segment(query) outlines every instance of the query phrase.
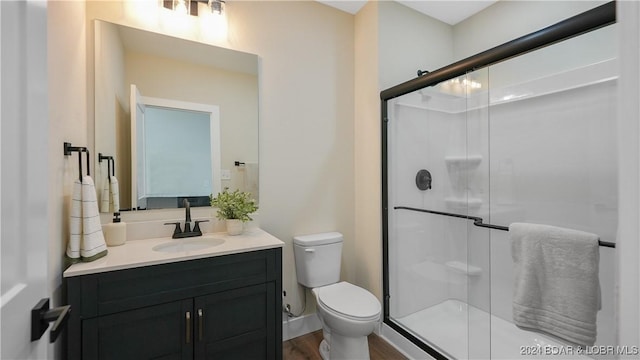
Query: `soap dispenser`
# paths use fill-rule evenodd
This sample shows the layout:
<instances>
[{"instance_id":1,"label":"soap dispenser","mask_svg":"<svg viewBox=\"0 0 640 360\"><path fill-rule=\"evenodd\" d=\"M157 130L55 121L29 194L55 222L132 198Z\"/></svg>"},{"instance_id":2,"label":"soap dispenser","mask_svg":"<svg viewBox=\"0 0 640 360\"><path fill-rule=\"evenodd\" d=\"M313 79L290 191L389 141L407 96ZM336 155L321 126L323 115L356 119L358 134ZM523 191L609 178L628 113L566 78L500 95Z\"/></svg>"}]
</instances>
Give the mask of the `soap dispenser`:
<instances>
[{"instance_id":1,"label":"soap dispenser","mask_svg":"<svg viewBox=\"0 0 640 360\"><path fill-rule=\"evenodd\" d=\"M121 221L119 212L115 212L114 215L113 222L103 225L103 229L105 240L107 246L116 246L124 244L126 240L126 223Z\"/></svg>"}]
</instances>

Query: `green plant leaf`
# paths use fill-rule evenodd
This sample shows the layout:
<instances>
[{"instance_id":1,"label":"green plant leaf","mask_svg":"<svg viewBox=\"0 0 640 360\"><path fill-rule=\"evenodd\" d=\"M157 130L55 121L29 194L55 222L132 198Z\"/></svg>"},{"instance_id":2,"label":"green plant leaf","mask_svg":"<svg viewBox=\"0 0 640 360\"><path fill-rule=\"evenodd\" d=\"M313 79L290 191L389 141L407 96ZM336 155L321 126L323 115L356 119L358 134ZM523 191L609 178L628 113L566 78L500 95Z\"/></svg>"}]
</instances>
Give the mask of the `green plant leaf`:
<instances>
[{"instance_id":1,"label":"green plant leaf","mask_svg":"<svg viewBox=\"0 0 640 360\"><path fill-rule=\"evenodd\" d=\"M245 222L254 220L248 215L258 210L255 200L251 198L251 194L247 192L242 192L236 189L235 191L229 193L228 188L226 188L215 197L211 193L210 198L210 205L217 208L217 212L216 217L221 220L226 219L237 219Z\"/></svg>"}]
</instances>

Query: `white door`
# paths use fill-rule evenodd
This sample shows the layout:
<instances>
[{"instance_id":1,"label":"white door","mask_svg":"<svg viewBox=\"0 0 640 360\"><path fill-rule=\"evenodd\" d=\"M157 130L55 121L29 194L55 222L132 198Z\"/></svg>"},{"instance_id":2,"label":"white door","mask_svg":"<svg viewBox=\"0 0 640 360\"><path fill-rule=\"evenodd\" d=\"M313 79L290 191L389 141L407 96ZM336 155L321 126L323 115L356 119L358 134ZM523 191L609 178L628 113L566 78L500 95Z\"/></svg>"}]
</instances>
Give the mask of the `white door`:
<instances>
[{"instance_id":1,"label":"white door","mask_svg":"<svg viewBox=\"0 0 640 360\"><path fill-rule=\"evenodd\" d=\"M0 234L1 285L0 292L0 359L45 359L49 357L48 333L38 341L31 342L31 310L41 298L48 297L47 270L48 255L47 180L48 117L47 88L47 3L43 0L24 0L20 1L0 1L0 120L0 205Z\"/></svg>"},{"instance_id":2,"label":"white door","mask_svg":"<svg viewBox=\"0 0 640 360\"><path fill-rule=\"evenodd\" d=\"M131 84L130 98L131 120L131 166L132 188L132 208L146 208L146 183L144 167L145 165L145 156L144 151L145 147L144 130L146 108L139 90L135 84Z\"/></svg>"}]
</instances>

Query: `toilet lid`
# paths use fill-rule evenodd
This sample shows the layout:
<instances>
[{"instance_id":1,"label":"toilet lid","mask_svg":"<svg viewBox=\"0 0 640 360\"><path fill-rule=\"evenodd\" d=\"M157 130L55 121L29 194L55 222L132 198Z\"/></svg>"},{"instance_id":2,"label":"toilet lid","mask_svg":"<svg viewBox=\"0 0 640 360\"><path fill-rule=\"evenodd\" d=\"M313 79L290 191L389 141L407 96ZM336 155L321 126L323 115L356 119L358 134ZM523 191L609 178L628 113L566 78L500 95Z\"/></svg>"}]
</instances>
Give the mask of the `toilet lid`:
<instances>
[{"instance_id":1,"label":"toilet lid","mask_svg":"<svg viewBox=\"0 0 640 360\"><path fill-rule=\"evenodd\" d=\"M379 301L373 294L362 288L346 282L340 282L323 288L319 291L318 296L319 301L326 307L346 317L362 319L369 319L376 318L380 315L381 307Z\"/></svg>"}]
</instances>

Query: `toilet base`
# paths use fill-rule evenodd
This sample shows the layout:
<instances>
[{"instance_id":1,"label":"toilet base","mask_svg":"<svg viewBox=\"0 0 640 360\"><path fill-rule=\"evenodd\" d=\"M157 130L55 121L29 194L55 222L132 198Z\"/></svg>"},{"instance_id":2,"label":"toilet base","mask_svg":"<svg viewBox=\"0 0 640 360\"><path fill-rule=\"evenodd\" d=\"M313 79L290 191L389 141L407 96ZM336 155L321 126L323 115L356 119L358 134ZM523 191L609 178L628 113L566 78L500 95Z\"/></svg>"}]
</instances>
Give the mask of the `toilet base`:
<instances>
[{"instance_id":1,"label":"toilet base","mask_svg":"<svg viewBox=\"0 0 640 360\"><path fill-rule=\"evenodd\" d=\"M329 346L326 340L327 339L323 339L320 344L319 349L320 354L323 360L330 360L330 351Z\"/></svg>"},{"instance_id":2,"label":"toilet base","mask_svg":"<svg viewBox=\"0 0 640 360\"><path fill-rule=\"evenodd\" d=\"M323 360L368 360L370 357L367 337L345 337L334 333L331 336L331 345L324 338L320 344L319 351Z\"/></svg>"}]
</instances>

